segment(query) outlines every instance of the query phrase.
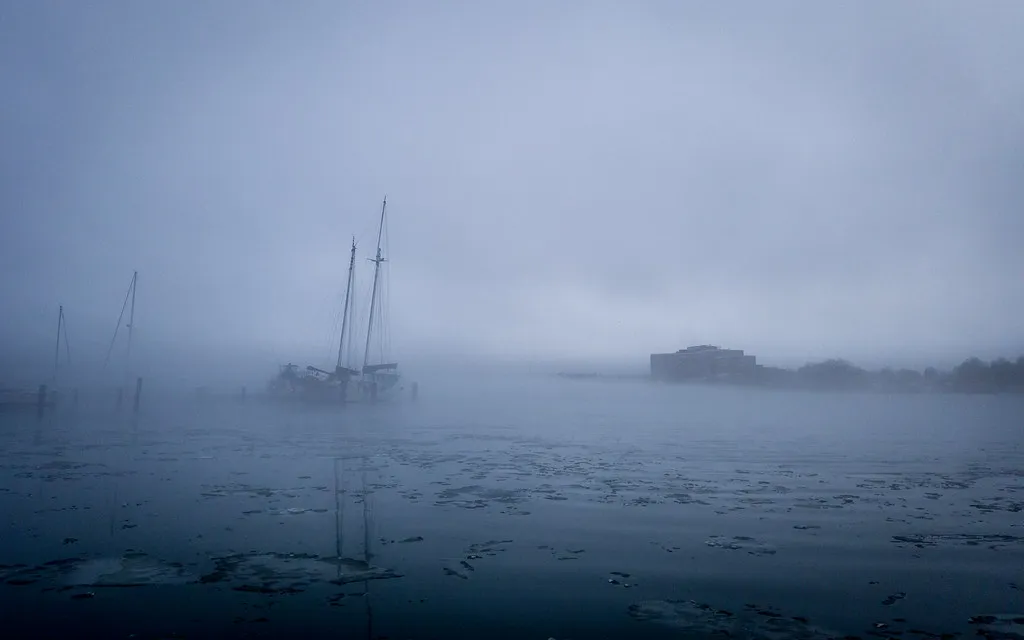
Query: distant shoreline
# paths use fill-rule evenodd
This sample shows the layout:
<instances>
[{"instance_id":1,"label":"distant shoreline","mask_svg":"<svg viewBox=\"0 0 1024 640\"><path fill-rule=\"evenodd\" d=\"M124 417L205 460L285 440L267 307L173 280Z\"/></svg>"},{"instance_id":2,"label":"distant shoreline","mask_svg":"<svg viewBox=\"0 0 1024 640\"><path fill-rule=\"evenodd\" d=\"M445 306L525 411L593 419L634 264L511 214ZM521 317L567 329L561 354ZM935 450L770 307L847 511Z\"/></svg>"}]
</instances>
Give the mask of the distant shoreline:
<instances>
[{"instance_id":1,"label":"distant shoreline","mask_svg":"<svg viewBox=\"0 0 1024 640\"><path fill-rule=\"evenodd\" d=\"M796 369L787 369L775 367L759 367L753 374L674 378L658 378L649 373L558 372L557 377L576 380L624 380L657 382L665 384L695 384L783 390L826 391L855 391L894 394L1024 394L1024 355L1013 361L1003 358L988 362L972 357L948 372L929 367L922 371L910 369L885 369L871 371L860 368L844 360L834 359L808 364Z\"/></svg>"}]
</instances>

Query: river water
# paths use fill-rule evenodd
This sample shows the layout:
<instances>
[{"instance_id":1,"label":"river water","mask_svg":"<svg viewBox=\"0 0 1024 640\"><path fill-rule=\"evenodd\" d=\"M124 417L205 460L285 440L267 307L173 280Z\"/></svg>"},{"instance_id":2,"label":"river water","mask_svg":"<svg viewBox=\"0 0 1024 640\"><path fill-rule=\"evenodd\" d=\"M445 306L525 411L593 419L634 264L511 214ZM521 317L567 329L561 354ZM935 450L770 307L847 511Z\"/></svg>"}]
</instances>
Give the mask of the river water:
<instances>
[{"instance_id":1,"label":"river water","mask_svg":"<svg viewBox=\"0 0 1024 640\"><path fill-rule=\"evenodd\" d=\"M1024 637L1024 403L1020 397L824 394L494 375L421 384L416 404L335 409L280 407L251 398L214 401L156 391L145 398L138 417L96 400L45 415L0 413L0 619L5 637L131 637L602 638L776 638L984 636L994 638Z\"/></svg>"}]
</instances>

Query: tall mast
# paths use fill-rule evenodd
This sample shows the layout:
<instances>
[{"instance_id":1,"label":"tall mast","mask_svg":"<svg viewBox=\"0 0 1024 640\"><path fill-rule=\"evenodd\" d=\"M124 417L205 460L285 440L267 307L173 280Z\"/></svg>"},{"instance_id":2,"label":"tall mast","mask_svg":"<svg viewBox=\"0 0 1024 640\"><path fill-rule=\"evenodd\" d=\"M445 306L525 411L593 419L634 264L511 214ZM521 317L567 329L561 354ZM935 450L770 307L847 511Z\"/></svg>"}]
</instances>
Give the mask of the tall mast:
<instances>
[{"instance_id":1,"label":"tall mast","mask_svg":"<svg viewBox=\"0 0 1024 640\"><path fill-rule=\"evenodd\" d=\"M382 257L381 246L381 240L385 217L386 203L386 195L385 197L382 206L376 253L375 258L369 259L375 263L374 277L371 296L366 345L364 356L364 371L369 362L369 358L377 295L380 264L386 260Z\"/></svg>"},{"instance_id":2,"label":"tall mast","mask_svg":"<svg viewBox=\"0 0 1024 640\"><path fill-rule=\"evenodd\" d=\"M55 351L54 367L53 372L53 382L55 388L56 386L58 375L59 355L60 339L63 322L63 306L60 305L59 310L57 332Z\"/></svg>"},{"instance_id":3,"label":"tall mast","mask_svg":"<svg viewBox=\"0 0 1024 640\"><path fill-rule=\"evenodd\" d=\"M130 361L133 329L134 325L134 316L135 302L137 283L137 270L133 272L133 276L131 284L131 304L129 320L127 327L128 329L127 351L126 358L126 367L130 366Z\"/></svg>"},{"instance_id":4,"label":"tall mast","mask_svg":"<svg viewBox=\"0 0 1024 640\"><path fill-rule=\"evenodd\" d=\"M343 366L343 361L346 333L349 318L350 300L354 277L354 265L356 249L355 237L353 236L352 240L349 269L341 331L336 369L338 372Z\"/></svg>"}]
</instances>

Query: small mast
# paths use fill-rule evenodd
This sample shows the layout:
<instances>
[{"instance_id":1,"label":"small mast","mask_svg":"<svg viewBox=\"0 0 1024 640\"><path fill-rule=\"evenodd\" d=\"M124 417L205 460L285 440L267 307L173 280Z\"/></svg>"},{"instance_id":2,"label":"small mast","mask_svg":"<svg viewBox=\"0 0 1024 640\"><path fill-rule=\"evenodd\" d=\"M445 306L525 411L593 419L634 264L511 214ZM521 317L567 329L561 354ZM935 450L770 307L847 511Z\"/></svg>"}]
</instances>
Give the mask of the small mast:
<instances>
[{"instance_id":1,"label":"small mast","mask_svg":"<svg viewBox=\"0 0 1024 640\"><path fill-rule=\"evenodd\" d=\"M356 250L356 243L354 235L352 241L345 300L342 323L337 362L336 367L336 372L340 372L344 367L343 363L344 355L346 333L350 312L350 302L354 278L354 265Z\"/></svg>"},{"instance_id":2,"label":"small mast","mask_svg":"<svg viewBox=\"0 0 1024 640\"><path fill-rule=\"evenodd\" d=\"M55 389L56 387L58 379L59 357L61 339L61 335L63 328L64 316L62 304L59 307L56 341L52 383Z\"/></svg>"},{"instance_id":3,"label":"small mast","mask_svg":"<svg viewBox=\"0 0 1024 640\"><path fill-rule=\"evenodd\" d=\"M375 257L368 259L375 263L374 277L371 296L366 345L364 355L363 371L365 372L366 368L369 364L369 358L376 304L380 266L386 260L382 257L381 244L382 233L385 219L386 203L386 195L382 205L376 252Z\"/></svg>"}]
</instances>

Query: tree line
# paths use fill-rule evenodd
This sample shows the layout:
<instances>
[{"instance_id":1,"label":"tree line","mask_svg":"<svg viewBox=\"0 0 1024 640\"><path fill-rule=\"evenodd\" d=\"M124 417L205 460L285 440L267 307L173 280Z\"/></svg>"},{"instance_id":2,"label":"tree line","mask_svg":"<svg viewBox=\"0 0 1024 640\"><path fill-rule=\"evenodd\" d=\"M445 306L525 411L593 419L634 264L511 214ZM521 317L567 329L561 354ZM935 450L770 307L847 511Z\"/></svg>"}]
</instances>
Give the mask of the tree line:
<instances>
[{"instance_id":1,"label":"tree line","mask_svg":"<svg viewBox=\"0 0 1024 640\"><path fill-rule=\"evenodd\" d=\"M975 357L969 358L949 371L941 371L931 366L921 371L906 368L871 371L858 367L843 359L831 359L821 362L807 364L794 371L771 368L765 368L765 382L792 385L806 388L835 390L846 389L868 389L897 392L915 392L930 391L976 393L1024 393L1024 356L1020 356L1015 361L1003 358L987 362Z\"/></svg>"}]
</instances>

